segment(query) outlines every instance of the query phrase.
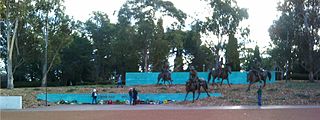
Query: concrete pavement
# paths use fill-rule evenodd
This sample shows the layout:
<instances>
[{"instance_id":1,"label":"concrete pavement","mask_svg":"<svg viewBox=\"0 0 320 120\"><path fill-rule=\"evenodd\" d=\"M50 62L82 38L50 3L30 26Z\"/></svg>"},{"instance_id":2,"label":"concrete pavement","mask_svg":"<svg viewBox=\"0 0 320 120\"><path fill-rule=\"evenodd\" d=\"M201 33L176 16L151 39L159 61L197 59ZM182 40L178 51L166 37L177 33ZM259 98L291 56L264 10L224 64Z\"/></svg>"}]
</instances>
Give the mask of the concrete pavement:
<instances>
[{"instance_id":1,"label":"concrete pavement","mask_svg":"<svg viewBox=\"0 0 320 120\"><path fill-rule=\"evenodd\" d=\"M235 110L240 109L238 110L253 109L302 109L311 108L320 109L320 106L299 105L274 105L260 106L262 107L256 106L213 106L197 107L193 106L193 107L178 105L134 105L136 106L128 105L55 105L57 106L53 106L34 108L30 108L19 110L0 110L3 111L16 111L14 112L21 111L83 111L104 110L217 110L221 109L230 110Z\"/></svg>"}]
</instances>

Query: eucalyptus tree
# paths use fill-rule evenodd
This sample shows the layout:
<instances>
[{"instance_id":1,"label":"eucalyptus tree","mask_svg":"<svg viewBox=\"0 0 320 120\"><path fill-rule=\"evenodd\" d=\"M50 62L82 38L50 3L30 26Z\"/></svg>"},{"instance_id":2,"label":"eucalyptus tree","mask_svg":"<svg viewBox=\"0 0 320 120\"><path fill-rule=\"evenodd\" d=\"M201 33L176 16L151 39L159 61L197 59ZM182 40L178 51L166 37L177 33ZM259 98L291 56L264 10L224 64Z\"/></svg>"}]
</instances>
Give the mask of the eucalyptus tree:
<instances>
[{"instance_id":1,"label":"eucalyptus tree","mask_svg":"<svg viewBox=\"0 0 320 120\"><path fill-rule=\"evenodd\" d=\"M319 43L320 15L320 0L303 0L299 1L295 0L286 0L278 5L278 11L282 12L278 20L276 20L269 30L269 34L276 49L273 51L275 59L284 59L284 63L281 64L284 66L283 64L290 64L297 63L305 69L309 74L309 80L312 81L314 80L314 75L320 73L320 65L317 63L320 58L319 46L320 42ZM281 56L282 58L278 58ZM283 49L283 51L280 50Z\"/></svg>"},{"instance_id":2,"label":"eucalyptus tree","mask_svg":"<svg viewBox=\"0 0 320 120\"><path fill-rule=\"evenodd\" d=\"M93 58L95 69L94 75L95 74L93 79L100 81L100 80L107 79L110 77L112 64L111 66L112 51L111 46L112 48L112 41L115 39L116 35L115 28L115 24L111 23L109 17L108 19L108 15L102 12L93 12L93 16L88 20L85 23L85 28L87 36L89 37L92 42L93 46Z\"/></svg>"},{"instance_id":3,"label":"eucalyptus tree","mask_svg":"<svg viewBox=\"0 0 320 120\"><path fill-rule=\"evenodd\" d=\"M124 4L120 10L121 11L122 11L123 16L127 16L127 19L133 23L133 25L137 32L137 39L136 43L138 43L135 47L141 48L139 52L140 58L140 64L142 71L148 71L150 62L149 58L150 56L150 49L151 43L155 41L156 37L156 23L160 18L156 16L169 16L174 18L178 21L171 24L177 28L182 28L180 27L184 25L184 19L186 18L186 14L184 13L180 10L176 9L174 5L170 1L154 0L129 0Z\"/></svg>"},{"instance_id":4,"label":"eucalyptus tree","mask_svg":"<svg viewBox=\"0 0 320 120\"><path fill-rule=\"evenodd\" d=\"M6 64L7 76L7 88L14 88L14 83L13 85L15 71L24 63L29 56L23 53L25 53L24 48L30 48L29 46L25 46L24 40L22 36L23 36L24 28L27 27L26 22L27 24L26 19L28 19L28 12L33 8L30 0L20 1L12 1L9 0L5 1L1 1L0 5L1 7L1 21L4 21L5 21L5 25L1 22L1 45L3 50L1 50L1 58L4 58ZM6 58L3 57L6 56Z\"/></svg>"},{"instance_id":5,"label":"eucalyptus tree","mask_svg":"<svg viewBox=\"0 0 320 120\"><path fill-rule=\"evenodd\" d=\"M155 38L153 42L151 43L150 48L150 62L152 66L152 71L160 71L162 67L168 58L170 48L169 47L171 46L167 46L170 44L168 40L165 39L165 35L163 25L163 20L161 19L159 19L156 26L155 34Z\"/></svg>"},{"instance_id":6,"label":"eucalyptus tree","mask_svg":"<svg viewBox=\"0 0 320 120\"><path fill-rule=\"evenodd\" d=\"M137 47L137 43L136 42L137 38L137 34L135 29L131 24L131 18L133 14L134 13L130 13L129 7L124 5L125 6L122 6L118 13L118 22L116 25L116 36L114 40L112 42L112 51L116 52L112 52L112 62L113 68L116 72L120 73L124 76L126 71L138 71L139 69L139 55L138 53L140 48Z\"/></svg>"},{"instance_id":7,"label":"eucalyptus tree","mask_svg":"<svg viewBox=\"0 0 320 120\"><path fill-rule=\"evenodd\" d=\"M170 50L170 54L175 55L174 64L174 71L183 71L183 67L184 63L183 62L184 56L188 55L185 53L184 43L186 39L187 32L186 31L170 29L167 29L167 32L165 34L165 39L169 40L170 44L169 43ZM188 64L190 64L189 60L188 62L187 60Z\"/></svg>"},{"instance_id":8,"label":"eucalyptus tree","mask_svg":"<svg viewBox=\"0 0 320 120\"><path fill-rule=\"evenodd\" d=\"M93 82L92 76L93 74L94 69L92 61L92 54L93 48L91 42L84 36L73 35L74 41L73 39L72 43L65 48L63 49L62 54L61 62L62 80L58 81L61 83L62 82L69 84L74 84L88 82Z\"/></svg>"},{"instance_id":9,"label":"eucalyptus tree","mask_svg":"<svg viewBox=\"0 0 320 120\"><path fill-rule=\"evenodd\" d=\"M210 5L211 16L207 17L205 21L202 22L202 27L203 25L202 31L207 34L212 33L217 39L218 40L216 45L211 44L210 46L214 52L215 56L220 57L219 52L224 49L226 41L226 36L230 36L238 34L242 34L241 28L239 27L239 23L243 20L248 18L248 14L246 9L244 8L240 8L237 4L235 0L203 0L206 1Z\"/></svg>"}]
</instances>

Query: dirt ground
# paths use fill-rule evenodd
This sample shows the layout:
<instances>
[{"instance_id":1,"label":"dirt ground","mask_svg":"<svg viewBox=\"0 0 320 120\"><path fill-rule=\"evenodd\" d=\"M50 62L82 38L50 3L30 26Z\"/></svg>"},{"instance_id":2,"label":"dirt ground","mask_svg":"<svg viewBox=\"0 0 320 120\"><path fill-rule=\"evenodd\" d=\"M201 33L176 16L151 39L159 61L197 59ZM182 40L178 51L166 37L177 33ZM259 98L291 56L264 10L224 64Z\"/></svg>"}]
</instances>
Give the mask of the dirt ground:
<instances>
[{"instance_id":1,"label":"dirt ground","mask_svg":"<svg viewBox=\"0 0 320 120\"><path fill-rule=\"evenodd\" d=\"M320 116L320 108L307 108L305 109L257 109L235 110L115 110L107 111L103 110L97 111L57 111L27 112L1 111L1 120L130 120L191 120L239 120L319 120Z\"/></svg>"},{"instance_id":2,"label":"dirt ground","mask_svg":"<svg viewBox=\"0 0 320 120\"><path fill-rule=\"evenodd\" d=\"M263 91L262 100L264 105L320 105L320 80L313 83L306 81L293 80L286 83L283 81L278 81L272 84L267 84ZM224 96L218 97L211 97L195 101L195 103L189 102L191 101L174 103L175 104L189 106L216 106L239 105L257 105L257 84L251 86L252 87L250 92L246 92L248 85L231 85L231 88L226 85L219 87L215 87L215 88L210 85L210 92L220 93ZM128 93L129 87L134 87L141 93L185 93L185 85L175 85L171 87L160 85L131 86L127 86L123 88L116 88L115 86L107 85L96 85L94 86L79 86L57 87L48 87L48 93L86 93L90 94L93 88L97 89L98 93ZM11 95L12 96L23 96L23 108L35 108L40 107L45 105L43 101L39 101L36 99L36 95L41 93L45 93L45 88L41 87L36 87L32 88L26 88L4 89L0 89L0 95L5 96ZM51 105L56 105L53 103L48 103Z\"/></svg>"}]
</instances>

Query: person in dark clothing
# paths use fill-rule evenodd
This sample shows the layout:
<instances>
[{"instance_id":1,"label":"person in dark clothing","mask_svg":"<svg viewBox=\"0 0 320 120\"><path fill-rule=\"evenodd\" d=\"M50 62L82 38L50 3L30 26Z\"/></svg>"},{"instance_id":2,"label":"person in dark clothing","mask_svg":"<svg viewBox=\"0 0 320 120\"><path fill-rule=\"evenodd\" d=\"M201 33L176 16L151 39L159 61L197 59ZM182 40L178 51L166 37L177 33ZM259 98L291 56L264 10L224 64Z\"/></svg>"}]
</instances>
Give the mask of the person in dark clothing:
<instances>
[{"instance_id":1,"label":"person in dark clothing","mask_svg":"<svg viewBox=\"0 0 320 120\"><path fill-rule=\"evenodd\" d=\"M132 99L133 101L133 88L130 88L128 93L129 95L129 104L132 105L133 104Z\"/></svg>"},{"instance_id":2,"label":"person in dark clothing","mask_svg":"<svg viewBox=\"0 0 320 120\"><path fill-rule=\"evenodd\" d=\"M132 94L133 98L133 105L136 105L137 100L138 92L134 87L133 90L133 96Z\"/></svg>"},{"instance_id":3,"label":"person in dark clothing","mask_svg":"<svg viewBox=\"0 0 320 120\"><path fill-rule=\"evenodd\" d=\"M120 85L121 87L122 89L123 87L122 82L122 78L121 80L122 76L120 75L121 74L117 75L117 89Z\"/></svg>"},{"instance_id":4,"label":"person in dark clothing","mask_svg":"<svg viewBox=\"0 0 320 120\"><path fill-rule=\"evenodd\" d=\"M262 88L260 84L259 87L259 88L257 92L258 96L258 106L261 106L262 104Z\"/></svg>"},{"instance_id":5,"label":"person in dark clothing","mask_svg":"<svg viewBox=\"0 0 320 120\"><path fill-rule=\"evenodd\" d=\"M92 104L97 104L97 93L96 89L93 89L92 96L91 94L92 98Z\"/></svg>"}]
</instances>

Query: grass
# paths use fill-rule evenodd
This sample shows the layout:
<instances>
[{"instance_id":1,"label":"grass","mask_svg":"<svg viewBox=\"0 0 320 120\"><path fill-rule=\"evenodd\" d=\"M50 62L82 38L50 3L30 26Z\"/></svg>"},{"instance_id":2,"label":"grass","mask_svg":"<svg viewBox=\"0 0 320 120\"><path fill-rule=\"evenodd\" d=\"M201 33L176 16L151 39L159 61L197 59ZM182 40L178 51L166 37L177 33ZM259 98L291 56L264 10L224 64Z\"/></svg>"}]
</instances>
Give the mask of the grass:
<instances>
[{"instance_id":1,"label":"grass","mask_svg":"<svg viewBox=\"0 0 320 120\"><path fill-rule=\"evenodd\" d=\"M239 88L235 88L230 91L235 91L233 92L237 91L241 91L240 90Z\"/></svg>"},{"instance_id":2,"label":"grass","mask_svg":"<svg viewBox=\"0 0 320 120\"><path fill-rule=\"evenodd\" d=\"M235 103L241 103L241 100L239 99L231 99L230 102Z\"/></svg>"},{"instance_id":3,"label":"grass","mask_svg":"<svg viewBox=\"0 0 320 120\"><path fill-rule=\"evenodd\" d=\"M68 93L72 93L78 90L74 88L70 88L72 89L68 89L66 92Z\"/></svg>"},{"instance_id":4,"label":"grass","mask_svg":"<svg viewBox=\"0 0 320 120\"><path fill-rule=\"evenodd\" d=\"M293 105L309 104L314 105L320 105L320 82L311 83L306 81L290 81L286 84L283 80L273 84L267 84L265 91L263 91L263 96L268 97L268 99L264 101L269 105L284 105L288 104ZM246 92L248 85L234 85L230 88L225 86L221 87L216 87L215 91L224 94L220 97L214 97L207 99L201 100L201 104L206 105L243 105L252 104L256 102L256 88L252 87L250 92ZM98 93L128 93L128 85L123 88L116 88L115 85L83 85L81 86L52 87L47 88L49 94L56 93L90 93L94 87L98 90ZM44 101L37 101L35 95L46 92L44 87L32 87L28 88L1 89L0 90L0 96L23 96L23 108L37 107L42 105ZM185 85L178 85L172 88L171 87L161 86L147 85L149 86L133 86L141 93L185 93ZM307 102L301 102L301 100L305 101ZM212 88L211 84L209 88ZM185 103L189 104L188 102Z\"/></svg>"},{"instance_id":5,"label":"grass","mask_svg":"<svg viewBox=\"0 0 320 120\"><path fill-rule=\"evenodd\" d=\"M266 90L272 92L278 91L278 88L271 88L269 89Z\"/></svg>"},{"instance_id":6,"label":"grass","mask_svg":"<svg viewBox=\"0 0 320 120\"><path fill-rule=\"evenodd\" d=\"M294 95L303 99L309 99L310 97L310 95L306 95L301 93L297 93Z\"/></svg>"},{"instance_id":7,"label":"grass","mask_svg":"<svg viewBox=\"0 0 320 120\"><path fill-rule=\"evenodd\" d=\"M298 89L304 89L308 88L313 89L320 89L320 84L318 83L305 82L304 81L302 85L302 82L288 82L287 84L287 88Z\"/></svg>"},{"instance_id":8,"label":"grass","mask_svg":"<svg viewBox=\"0 0 320 120\"><path fill-rule=\"evenodd\" d=\"M40 91L42 89L36 88L32 89L35 91Z\"/></svg>"}]
</instances>

